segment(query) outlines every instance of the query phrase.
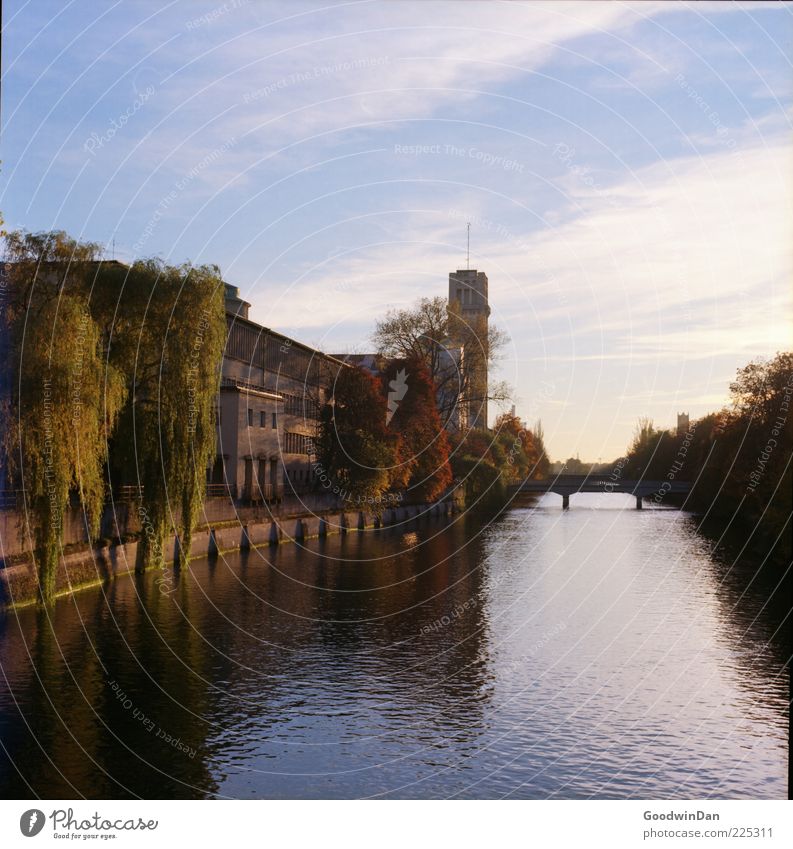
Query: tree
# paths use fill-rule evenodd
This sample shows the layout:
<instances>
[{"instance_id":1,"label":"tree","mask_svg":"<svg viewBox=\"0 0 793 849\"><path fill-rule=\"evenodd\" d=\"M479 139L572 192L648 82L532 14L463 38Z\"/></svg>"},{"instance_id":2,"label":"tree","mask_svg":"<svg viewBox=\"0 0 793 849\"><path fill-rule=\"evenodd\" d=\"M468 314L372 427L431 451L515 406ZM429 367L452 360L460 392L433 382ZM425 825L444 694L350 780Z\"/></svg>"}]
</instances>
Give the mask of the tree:
<instances>
[{"instance_id":1,"label":"tree","mask_svg":"<svg viewBox=\"0 0 793 849\"><path fill-rule=\"evenodd\" d=\"M372 340L379 354L389 359L423 360L436 387L439 410L444 427L453 416L457 405L476 405L488 400L500 402L506 400L511 392L504 382L485 384L484 377L497 362L506 340L506 335L496 327L465 320L455 305L449 305L441 296L430 299L422 298L412 309L390 310L384 320L378 322ZM463 349L462 364L459 353Z\"/></svg>"},{"instance_id":2,"label":"tree","mask_svg":"<svg viewBox=\"0 0 793 849\"><path fill-rule=\"evenodd\" d=\"M339 369L333 381L331 401L323 406L315 444L317 461L323 473L333 484L333 491L350 504L369 505L377 512L381 509L384 495L393 483L405 471L399 467L398 436L386 426L387 403L377 380L361 368L345 365Z\"/></svg>"},{"instance_id":3,"label":"tree","mask_svg":"<svg viewBox=\"0 0 793 849\"><path fill-rule=\"evenodd\" d=\"M755 420L761 424L767 424L772 422L786 393L790 396L793 386L790 382L793 371L793 353L779 353L769 362L762 360L755 360L738 370L736 379L730 386L733 408L737 415Z\"/></svg>"},{"instance_id":4,"label":"tree","mask_svg":"<svg viewBox=\"0 0 793 849\"><path fill-rule=\"evenodd\" d=\"M427 368L422 359L412 358L405 360L392 360L382 377L382 393L388 396L387 411L392 416L388 422L390 428L399 434L398 453L398 465L392 485L398 482L405 486L409 497L422 502L431 502L443 493L453 480L449 461L449 441L437 408L437 393Z\"/></svg>"},{"instance_id":5,"label":"tree","mask_svg":"<svg viewBox=\"0 0 793 849\"><path fill-rule=\"evenodd\" d=\"M460 481L466 495L466 501L471 504L502 498L504 493L504 482L502 478L503 461L506 459L503 451L484 431L472 430L460 437L453 447L450 460L455 480Z\"/></svg>"},{"instance_id":6,"label":"tree","mask_svg":"<svg viewBox=\"0 0 793 849\"><path fill-rule=\"evenodd\" d=\"M740 524L750 531L749 538L761 539L767 547L766 556L773 548L786 563L790 556L790 536L788 526L792 515L791 496L793 488L793 353L779 353L770 361L756 360L739 369L731 386L732 406L707 415L692 423L689 433L679 435L655 429L650 419L640 419L625 463L625 476L668 480L670 475L692 483L691 493L684 499L687 506L704 514Z\"/></svg>"},{"instance_id":7,"label":"tree","mask_svg":"<svg viewBox=\"0 0 793 849\"><path fill-rule=\"evenodd\" d=\"M506 483L517 484L527 479L544 477L547 473L548 461L544 447L541 423L538 422L535 431L531 430L519 417L511 413L505 413L497 418L494 428L496 440L505 453L506 467L503 472Z\"/></svg>"},{"instance_id":8,"label":"tree","mask_svg":"<svg viewBox=\"0 0 793 849\"><path fill-rule=\"evenodd\" d=\"M49 603L54 597L56 572L62 544L65 512L72 492L79 497L90 538L98 537L105 493L104 474L107 439L117 419L125 394L123 377L116 367L105 362L101 331L90 313L84 291L97 257L97 246L76 243L64 234L27 234L9 233L6 242L6 270L10 308L5 317L12 371L16 376L8 406L3 442L13 481L22 489L24 502L23 521L34 540L40 602Z\"/></svg>"},{"instance_id":9,"label":"tree","mask_svg":"<svg viewBox=\"0 0 793 849\"><path fill-rule=\"evenodd\" d=\"M223 282L218 269L212 266L170 266L154 259L136 262L130 267L104 266L95 286L94 308L106 318L110 361L123 365L129 396L113 445L113 469L124 481L135 480L143 492L138 509L143 529L139 543L136 570L141 571L152 566L162 566L165 536L172 525L178 531L180 564L188 560L192 536L205 497L206 471L216 452L215 408L226 331Z\"/></svg>"}]
</instances>

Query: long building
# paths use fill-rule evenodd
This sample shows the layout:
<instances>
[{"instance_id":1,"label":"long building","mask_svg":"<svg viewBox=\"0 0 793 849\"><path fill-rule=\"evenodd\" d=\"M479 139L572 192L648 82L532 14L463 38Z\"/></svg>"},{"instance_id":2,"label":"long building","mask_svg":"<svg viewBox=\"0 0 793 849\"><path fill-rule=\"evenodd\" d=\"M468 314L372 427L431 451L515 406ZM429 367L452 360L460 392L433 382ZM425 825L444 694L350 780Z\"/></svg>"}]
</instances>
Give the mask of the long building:
<instances>
[{"instance_id":1,"label":"long building","mask_svg":"<svg viewBox=\"0 0 793 849\"><path fill-rule=\"evenodd\" d=\"M332 382L344 362L249 320L250 304L239 297L239 288L226 284L227 342L223 362L218 408L218 454L210 474L210 493L226 486L231 497L248 503L281 498L285 495L306 493L314 487L313 442L321 408L329 400Z\"/></svg>"}]
</instances>

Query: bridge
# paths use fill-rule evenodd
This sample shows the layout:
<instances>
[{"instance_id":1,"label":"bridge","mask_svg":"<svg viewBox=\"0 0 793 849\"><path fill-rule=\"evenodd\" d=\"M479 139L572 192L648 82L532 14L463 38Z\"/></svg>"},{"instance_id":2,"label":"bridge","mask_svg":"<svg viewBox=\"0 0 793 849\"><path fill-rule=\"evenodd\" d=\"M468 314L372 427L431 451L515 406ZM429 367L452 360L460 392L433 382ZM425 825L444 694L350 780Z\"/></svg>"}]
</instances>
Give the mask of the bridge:
<instances>
[{"instance_id":1,"label":"bridge","mask_svg":"<svg viewBox=\"0 0 793 849\"><path fill-rule=\"evenodd\" d=\"M636 499L636 509L642 509L642 499L656 495L659 500L670 494L680 495L689 494L692 484L687 481L665 480L628 480L613 476L560 475L555 477L535 480L527 480L517 485L509 486L508 491L511 497L520 493L539 494L552 492L562 496L564 509L568 509L571 495L575 493L621 493L633 495Z\"/></svg>"}]
</instances>

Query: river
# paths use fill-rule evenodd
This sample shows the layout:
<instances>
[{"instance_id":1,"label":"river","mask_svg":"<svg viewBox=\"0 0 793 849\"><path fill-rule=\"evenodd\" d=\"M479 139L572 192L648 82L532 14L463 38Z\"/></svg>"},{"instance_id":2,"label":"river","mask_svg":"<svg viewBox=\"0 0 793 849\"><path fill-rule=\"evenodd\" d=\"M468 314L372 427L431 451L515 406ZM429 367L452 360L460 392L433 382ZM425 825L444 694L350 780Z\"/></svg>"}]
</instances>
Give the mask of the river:
<instances>
[{"instance_id":1,"label":"river","mask_svg":"<svg viewBox=\"0 0 793 849\"><path fill-rule=\"evenodd\" d=\"M0 620L0 789L3 797L92 798L333 798L386 797L413 798L781 798L787 794L788 675L781 613L768 600L774 577L753 578L757 566L699 534L693 516L665 507L636 511L629 495L573 495L570 511L561 511L558 496L546 495L489 521L480 515L414 520L408 525L195 561L187 574L127 578L59 600L52 611L23 610Z\"/></svg>"}]
</instances>

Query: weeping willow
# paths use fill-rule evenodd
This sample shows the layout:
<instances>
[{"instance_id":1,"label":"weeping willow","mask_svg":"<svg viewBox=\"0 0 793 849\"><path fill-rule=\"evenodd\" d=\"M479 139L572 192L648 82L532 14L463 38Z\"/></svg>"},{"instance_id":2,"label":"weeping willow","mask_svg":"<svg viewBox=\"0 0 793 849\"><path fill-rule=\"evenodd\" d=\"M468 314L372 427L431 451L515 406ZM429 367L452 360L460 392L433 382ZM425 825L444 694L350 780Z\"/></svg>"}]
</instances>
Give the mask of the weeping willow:
<instances>
[{"instance_id":1,"label":"weeping willow","mask_svg":"<svg viewBox=\"0 0 793 849\"><path fill-rule=\"evenodd\" d=\"M163 566L165 537L172 528L180 535L180 562L188 560L192 537L205 496L206 470L214 457L216 442L214 413L225 335L224 287L217 267L167 266L158 260L140 261L130 267L99 261L100 246L76 241L63 232L32 234L13 232L5 235L9 304L2 317L4 331L9 333L14 389L4 404L3 442L13 484L24 492L24 531L33 539L41 600L46 603L54 597L57 568L64 537L64 517L73 496L80 500L90 538L98 537L110 471L123 483L138 482L143 495L137 507L141 530L136 567Z\"/></svg>"},{"instance_id":2,"label":"weeping willow","mask_svg":"<svg viewBox=\"0 0 793 849\"><path fill-rule=\"evenodd\" d=\"M110 357L125 369L130 396L114 443L123 473L137 482L143 492L137 509L141 527L136 562L136 570L165 566L165 540L172 527L179 536L178 552L180 565L188 560L192 537L205 496L206 472L216 451L215 407L225 335L224 285L216 267L168 266L156 260L136 262L130 269L109 271L118 278L114 286L105 278L105 289L118 292Z\"/></svg>"},{"instance_id":3,"label":"weeping willow","mask_svg":"<svg viewBox=\"0 0 793 849\"><path fill-rule=\"evenodd\" d=\"M79 497L90 538L98 537L105 496L104 468L108 435L115 423L125 396L124 380L117 369L104 363L101 334L82 296L62 293L56 298L43 297L43 303L28 307L24 321L17 321L13 330L16 386L5 437L12 477L23 490L23 527L34 544L40 603L49 603L55 595L56 573L63 541L64 517L73 492Z\"/></svg>"}]
</instances>

